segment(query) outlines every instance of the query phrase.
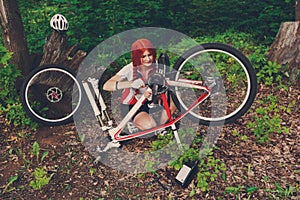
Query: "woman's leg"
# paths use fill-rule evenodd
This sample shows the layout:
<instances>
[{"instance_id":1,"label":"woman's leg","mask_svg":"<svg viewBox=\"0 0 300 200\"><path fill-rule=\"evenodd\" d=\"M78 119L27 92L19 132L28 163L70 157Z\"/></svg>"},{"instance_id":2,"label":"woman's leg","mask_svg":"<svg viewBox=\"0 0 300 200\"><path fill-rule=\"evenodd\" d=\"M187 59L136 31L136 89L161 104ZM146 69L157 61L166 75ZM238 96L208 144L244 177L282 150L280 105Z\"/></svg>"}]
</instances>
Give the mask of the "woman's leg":
<instances>
[{"instance_id":1,"label":"woman's leg","mask_svg":"<svg viewBox=\"0 0 300 200\"><path fill-rule=\"evenodd\" d=\"M134 118L133 122L135 126L141 130L145 130L148 129L155 127L156 127L156 123L154 119L146 112L141 112L137 114Z\"/></svg>"}]
</instances>

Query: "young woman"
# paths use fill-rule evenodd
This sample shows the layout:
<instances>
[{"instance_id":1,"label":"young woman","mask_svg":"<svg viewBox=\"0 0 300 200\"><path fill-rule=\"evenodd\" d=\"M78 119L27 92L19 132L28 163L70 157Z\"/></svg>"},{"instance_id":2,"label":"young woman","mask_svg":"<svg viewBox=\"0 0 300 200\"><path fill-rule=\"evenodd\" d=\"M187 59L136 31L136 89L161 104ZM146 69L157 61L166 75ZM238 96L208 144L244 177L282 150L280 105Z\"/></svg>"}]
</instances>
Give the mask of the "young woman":
<instances>
[{"instance_id":1,"label":"young woman","mask_svg":"<svg viewBox=\"0 0 300 200\"><path fill-rule=\"evenodd\" d=\"M156 53L155 49L149 40L145 39L139 39L132 44L131 49L131 56L132 62L122 68L117 74L112 77L103 85L103 89L107 91L123 90L121 100L121 110L124 117L137 101L141 95L145 94L147 98L151 97L152 93L151 91L145 93L147 87L145 84L148 80L151 75L157 71ZM156 126L156 122L149 113L148 103L146 102L138 111L135 115L132 120L135 126L141 130L144 130L152 128ZM165 111L163 111L160 121L160 123L165 123L167 120L167 115ZM171 99L170 104L171 112L174 112L176 108L174 104Z\"/></svg>"}]
</instances>

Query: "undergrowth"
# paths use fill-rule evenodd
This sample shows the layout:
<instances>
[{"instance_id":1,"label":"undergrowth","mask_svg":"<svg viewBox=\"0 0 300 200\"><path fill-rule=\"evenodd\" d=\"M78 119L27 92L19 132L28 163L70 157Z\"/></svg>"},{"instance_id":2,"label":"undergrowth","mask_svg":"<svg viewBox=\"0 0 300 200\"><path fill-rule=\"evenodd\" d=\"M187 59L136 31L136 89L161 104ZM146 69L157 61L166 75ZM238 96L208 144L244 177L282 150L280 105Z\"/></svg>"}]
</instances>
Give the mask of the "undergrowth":
<instances>
[{"instance_id":1,"label":"undergrowth","mask_svg":"<svg viewBox=\"0 0 300 200\"><path fill-rule=\"evenodd\" d=\"M10 64L9 61L12 57L13 53L8 51L3 45L0 45L0 84L2 89L0 91L0 115L5 116L6 124L11 125L24 127L29 125L33 129L37 128L37 124L33 122L26 114L24 110L15 86L16 81L21 75L20 70L17 69L15 65Z\"/></svg>"}]
</instances>

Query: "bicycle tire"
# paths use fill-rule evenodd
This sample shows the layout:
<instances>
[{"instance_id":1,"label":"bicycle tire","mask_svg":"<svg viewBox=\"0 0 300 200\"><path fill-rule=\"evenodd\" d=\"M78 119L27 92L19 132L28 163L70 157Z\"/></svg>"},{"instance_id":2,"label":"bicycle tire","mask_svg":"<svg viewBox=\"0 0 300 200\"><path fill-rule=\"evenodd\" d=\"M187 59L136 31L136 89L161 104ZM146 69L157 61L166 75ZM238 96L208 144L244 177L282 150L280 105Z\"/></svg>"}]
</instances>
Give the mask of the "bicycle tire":
<instances>
[{"instance_id":1,"label":"bicycle tire","mask_svg":"<svg viewBox=\"0 0 300 200\"><path fill-rule=\"evenodd\" d=\"M21 88L21 101L25 111L36 122L49 126L57 126L66 124L72 122L74 113L77 112L81 102L82 94L81 86L74 72L68 68L61 65L53 64L46 64L48 65L43 65L36 68L26 77ZM73 101L75 97L76 101Z\"/></svg>"},{"instance_id":2,"label":"bicycle tire","mask_svg":"<svg viewBox=\"0 0 300 200\"><path fill-rule=\"evenodd\" d=\"M204 125L220 125L234 122L249 110L255 98L257 89L257 80L255 71L252 65L246 56L236 49L228 45L219 43L206 43L192 48L183 54L176 62L174 66L176 72L173 78L174 80L178 80L180 78L186 78L194 80L200 80L208 83L208 77L215 77L223 80L219 85L223 88L213 88L212 91L213 95L208 98L195 109L190 112L188 116ZM185 94L182 89L175 87L175 97L180 104L181 108L186 111L188 107L187 97L196 96L194 90L187 91L193 95Z\"/></svg>"}]
</instances>

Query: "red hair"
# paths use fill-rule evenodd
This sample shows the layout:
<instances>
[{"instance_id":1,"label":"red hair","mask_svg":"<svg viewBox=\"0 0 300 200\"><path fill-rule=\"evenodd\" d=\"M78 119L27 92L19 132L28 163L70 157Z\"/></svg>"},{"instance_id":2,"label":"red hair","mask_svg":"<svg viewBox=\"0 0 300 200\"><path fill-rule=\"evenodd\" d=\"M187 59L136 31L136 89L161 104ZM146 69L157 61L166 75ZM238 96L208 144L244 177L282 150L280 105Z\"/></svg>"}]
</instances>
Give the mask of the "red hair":
<instances>
[{"instance_id":1,"label":"red hair","mask_svg":"<svg viewBox=\"0 0 300 200\"><path fill-rule=\"evenodd\" d=\"M156 61L156 51L153 46L151 42L147 39L139 39L134 42L131 47L131 56L134 68L140 65L141 65L141 59L143 54L147 49L153 57L153 63L157 62Z\"/></svg>"},{"instance_id":2,"label":"red hair","mask_svg":"<svg viewBox=\"0 0 300 200\"><path fill-rule=\"evenodd\" d=\"M137 67L141 65L141 59L143 54L147 49L153 58L152 62L155 63L156 61L156 50L153 46L151 42L147 39L141 38L143 39L139 39L134 42L131 47L131 57L133 65L133 79L134 81L137 77Z\"/></svg>"}]
</instances>

